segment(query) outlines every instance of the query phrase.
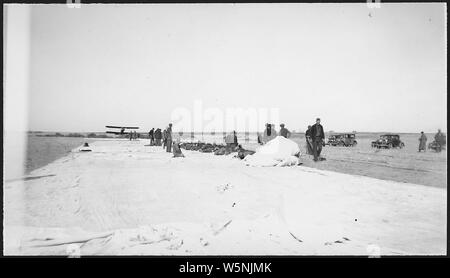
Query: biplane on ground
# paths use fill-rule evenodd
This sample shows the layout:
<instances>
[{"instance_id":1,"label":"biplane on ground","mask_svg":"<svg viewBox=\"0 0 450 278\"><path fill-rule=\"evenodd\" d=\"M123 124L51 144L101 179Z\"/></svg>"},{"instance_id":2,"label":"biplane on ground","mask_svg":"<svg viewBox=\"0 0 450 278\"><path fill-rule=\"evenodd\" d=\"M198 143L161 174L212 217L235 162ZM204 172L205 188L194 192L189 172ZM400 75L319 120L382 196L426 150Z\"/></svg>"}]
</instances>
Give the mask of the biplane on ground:
<instances>
[{"instance_id":1,"label":"biplane on ground","mask_svg":"<svg viewBox=\"0 0 450 278\"><path fill-rule=\"evenodd\" d=\"M135 129L139 129L139 127L135 127L119 126L104 126L107 128L116 129L120 129L120 131L107 131L105 132L109 134L122 135L126 135L130 134L130 132ZM130 131L126 131L126 130L130 130Z\"/></svg>"}]
</instances>

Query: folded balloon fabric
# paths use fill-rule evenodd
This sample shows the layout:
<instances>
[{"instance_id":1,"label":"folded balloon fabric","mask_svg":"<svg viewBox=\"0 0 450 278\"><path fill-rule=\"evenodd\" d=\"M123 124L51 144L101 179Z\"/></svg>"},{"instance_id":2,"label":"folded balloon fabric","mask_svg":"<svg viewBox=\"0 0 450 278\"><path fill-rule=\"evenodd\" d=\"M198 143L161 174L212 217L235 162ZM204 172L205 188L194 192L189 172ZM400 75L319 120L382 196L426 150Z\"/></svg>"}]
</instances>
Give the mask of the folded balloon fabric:
<instances>
[{"instance_id":1,"label":"folded balloon fabric","mask_svg":"<svg viewBox=\"0 0 450 278\"><path fill-rule=\"evenodd\" d=\"M244 161L246 165L251 166L291 166L298 165L299 163L300 148L299 148L298 144L293 141L282 136L278 136L276 137L257 149L256 150L255 154L245 157Z\"/></svg>"}]
</instances>

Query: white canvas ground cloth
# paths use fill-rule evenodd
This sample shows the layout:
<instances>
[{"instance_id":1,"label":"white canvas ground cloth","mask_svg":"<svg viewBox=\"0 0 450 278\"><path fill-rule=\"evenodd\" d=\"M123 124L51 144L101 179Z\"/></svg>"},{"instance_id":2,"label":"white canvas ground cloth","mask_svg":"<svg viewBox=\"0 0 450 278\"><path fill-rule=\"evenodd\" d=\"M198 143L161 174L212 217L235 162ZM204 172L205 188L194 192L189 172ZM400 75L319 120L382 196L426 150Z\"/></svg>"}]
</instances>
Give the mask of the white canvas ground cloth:
<instances>
[{"instance_id":1,"label":"white canvas ground cloth","mask_svg":"<svg viewBox=\"0 0 450 278\"><path fill-rule=\"evenodd\" d=\"M293 141L282 136L278 136L276 137L257 149L256 150L255 154L246 156L244 160L244 163L249 166L288 166L297 165L299 161L298 157L297 157L300 153L300 149L297 143Z\"/></svg>"}]
</instances>

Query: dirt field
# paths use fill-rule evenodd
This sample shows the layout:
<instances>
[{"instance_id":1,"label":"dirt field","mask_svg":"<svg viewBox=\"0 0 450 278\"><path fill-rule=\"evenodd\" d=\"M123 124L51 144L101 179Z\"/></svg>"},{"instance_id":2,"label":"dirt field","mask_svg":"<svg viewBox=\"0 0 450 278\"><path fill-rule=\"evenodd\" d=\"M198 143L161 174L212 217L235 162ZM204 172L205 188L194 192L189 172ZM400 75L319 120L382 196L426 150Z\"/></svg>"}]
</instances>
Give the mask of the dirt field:
<instances>
[{"instance_id":1,"label":"dirt field","mask_svg":"<svg viewBox=\"0 0 450 278\"><path fill-rule=\"evenodd\" d=\"M305 155L303 161L305 166L344 173L353 174L377 178L387 180L412 183L445 188L447 187L447 162L446 151L439 153L427 150L427 152L418 152L418 143L419 134L400 134L400 138L405 144L404 149L382 149L380 150L371 148L371 142L378 138L380 134L357 134L357 141L358 143L356 147L341 147L325 146L322 151L322 155L327 160L315 163L310 156ZM303 135L294 135L291 139L298 142L304 152L306 152L306 143ZM433 140L435 134L425 134L428 138L427 144Z\"/></svg>"}]
</instances>

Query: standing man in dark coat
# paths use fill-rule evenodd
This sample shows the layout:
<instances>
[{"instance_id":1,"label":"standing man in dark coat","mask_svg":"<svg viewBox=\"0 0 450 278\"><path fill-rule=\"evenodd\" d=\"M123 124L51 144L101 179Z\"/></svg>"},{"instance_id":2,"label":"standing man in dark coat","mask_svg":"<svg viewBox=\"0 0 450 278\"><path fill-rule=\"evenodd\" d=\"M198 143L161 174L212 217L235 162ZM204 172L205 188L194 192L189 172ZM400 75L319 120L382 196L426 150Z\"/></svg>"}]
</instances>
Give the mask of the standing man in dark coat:
<instances>
[{"instance_id":1,"label":"standing man in dark coat","mask_svg":"<svg viewBox=\"0 0 450 278\"><path fill-rule=\"evenodd\" d=\"M167 152L172 152L172 124L170 123L168 128L167 129L166 133L166 137L167 143L166 141Z\"/></svg>"},{"instance_id":2,"label":"standing man in dark coat","mask_svg":"<svg viewBox=\"0 0 450 278\"><path fill-rule=\"evenodd\" d=\"M325 136L324 135L324 131L322 126L320 123L320 118L316 118L316 124L314 124L311 128L311 137L313 144L313 149L314 161L318 161L322 148L323 141Z\"/></svg>"},{"instance_id":3,"label":"standing man in dark coat","mask_svg":"<svg viewBox=\"0 0 450 278\"><path fill-rule=\"evenodd\" d=\"M442 133L440 129L438 129L438 133L435 136L435 141L437 146L436 150L437 152L441 152L444 145L445 147L446 143L446 138L444 134Z\"/></svg>"},{"instance_id":4,"label":"standing man in dark coat","mask_svg":"<svg viewBox=\"0 0 450 278\"><path fill-rule=\"evenodd\" d=\"M312 146L311 131L311 125L308 125L307 131L305 133L306 142L307 152L310 156L311 155L313 154Z\"/></svg>"},{"instance_id":5,"label":"standing man in dark coat","mask_svg":"<svg viewBox=\"0 0 450 278\"><path fill-rule=\"evenodd\" d=\"M167 128L163 130L162 137L163 143L162 145L164 150L166 148L167 140Z\"/></svg>"},{"instance_id":6,"label":"standing man in dark coat","mask_svg":"<svg viewBox=\"0 0 450 278\"><path fill-rule=\"evenodd\" d=\"M236 131L233 131L233 147L237 147L238 145L238 141Z\"/></svg>"},{"instance_id":7,"label":"standing man in dark coat","mask_svg":"<svg viewBox=\"0 0 450 278\"><path fill-rule=\"evenodd\" d=\"M160 128L157 128L154 133L155 145L157 146L161 146L162 133Z\"/></svg>"},{"instance_id":8,"label":"standing man in dark coat","mask_svg":"<svg viewBox=\"0 0 450 278\"><path fill-rule=\"evenodd\" d=\"M155 144L154 139L154 128L152 128L149 132L150 146L153 146Z\"/></svg>"}]
</instances>

